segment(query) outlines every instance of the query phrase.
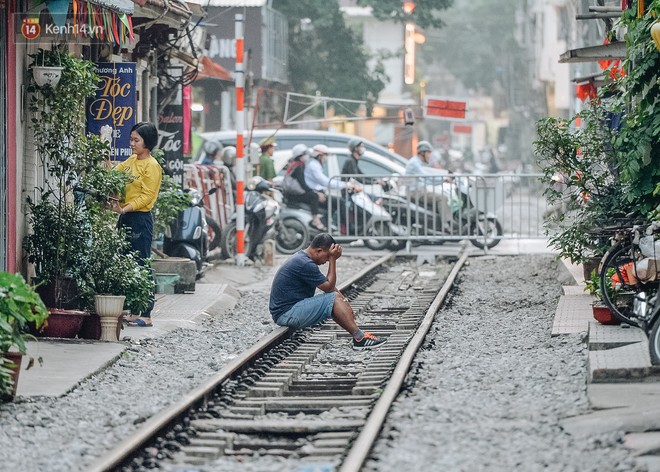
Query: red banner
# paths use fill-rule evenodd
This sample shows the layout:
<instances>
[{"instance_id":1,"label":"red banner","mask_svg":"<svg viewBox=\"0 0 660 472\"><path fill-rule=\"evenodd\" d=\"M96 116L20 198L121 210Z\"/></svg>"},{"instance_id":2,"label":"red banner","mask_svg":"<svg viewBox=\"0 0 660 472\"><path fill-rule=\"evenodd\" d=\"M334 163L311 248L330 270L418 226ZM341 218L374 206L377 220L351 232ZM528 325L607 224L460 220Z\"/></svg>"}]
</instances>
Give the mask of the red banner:
<instances>
[{"instance_id":1,"label":"red banner","mask_svg":"<svg viewBox=\"0 0 660 472\"><path fill-rule=\"evenodd\" d=\"M425 100L424 109L424 115L426 118L441 119L460 120L466 118L467 106L465 101L427 97Z\"/></svg>"}]
</instances>

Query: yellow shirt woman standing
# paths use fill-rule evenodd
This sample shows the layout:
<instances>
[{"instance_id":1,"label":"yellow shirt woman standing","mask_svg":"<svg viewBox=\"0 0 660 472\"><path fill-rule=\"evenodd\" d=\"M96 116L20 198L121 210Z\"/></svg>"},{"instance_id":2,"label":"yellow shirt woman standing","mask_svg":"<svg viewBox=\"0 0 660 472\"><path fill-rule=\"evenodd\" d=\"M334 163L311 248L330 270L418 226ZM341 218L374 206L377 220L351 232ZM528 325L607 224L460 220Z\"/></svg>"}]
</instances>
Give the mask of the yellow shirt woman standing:
<instances>
[{"instance_id":1,"label":"yellow shirt woman standing","mask_svg":"<svg viewBox=\"0 0 660 472\"><path fill-rule=\"evenodd\" d=\"M154 123L140 122L133 127L130 134L130 145L134 154L125 161L117 165L116 169L126 171L135 179L126 186L124 200L116 205L115 209L120 215L118 227L125 229L131 248L139 254L139 261L141 265L145 265L151 256L151 245L153 237L153 218L151 212L159 193L162 177L162 168L158 162L151 154L158 141L158 132ZM154 304L153 295L148 309L137 317L131 319L130 325L145 327L152 326L151 319L151 314Z\"/></svg>"}]
</instances>

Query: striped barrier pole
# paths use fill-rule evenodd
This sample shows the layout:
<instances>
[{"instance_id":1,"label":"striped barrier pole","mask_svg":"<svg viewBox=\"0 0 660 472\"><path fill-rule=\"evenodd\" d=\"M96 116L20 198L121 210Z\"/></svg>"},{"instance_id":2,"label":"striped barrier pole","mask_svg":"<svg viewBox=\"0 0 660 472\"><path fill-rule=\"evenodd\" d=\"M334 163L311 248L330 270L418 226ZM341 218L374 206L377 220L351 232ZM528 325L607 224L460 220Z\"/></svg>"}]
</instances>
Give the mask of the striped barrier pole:
<instances>
[{"instance_id":1,"label":"striped barrier pole","mask_svg":"<svg viewBox=\"0 0 660 472\"><path fill-rule=\"evenodd\" d=\"M237 214L236 227L236 265L241 266L245 266L244 239L245 220L244 201L245 166L244 161L244 139L243 135L244 127L244 87L245 79L243 66L244 46L244 39L243 35L244 21L242 14L235 14L236 55L235 81L236 95L236 130L237 134L236 145L236 210Z\"/></svg>"}]
</instances>

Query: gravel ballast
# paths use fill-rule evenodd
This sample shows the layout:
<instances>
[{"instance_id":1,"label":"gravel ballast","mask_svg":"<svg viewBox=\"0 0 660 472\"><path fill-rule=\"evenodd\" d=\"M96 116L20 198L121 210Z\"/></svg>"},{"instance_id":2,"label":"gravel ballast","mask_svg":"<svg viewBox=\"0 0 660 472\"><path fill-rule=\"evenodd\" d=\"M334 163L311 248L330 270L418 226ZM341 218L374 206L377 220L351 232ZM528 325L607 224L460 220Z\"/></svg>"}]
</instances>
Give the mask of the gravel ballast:
<instances>
[{"instance_id":1,"label":"gravel ballast","mask_svg":"<svg viewBox=\"0 0 660 472\"><path fill-rule=\"evenodd\" d=\"M584 439L573 438L561 429L560 419L587 413L589 408L586 392L586 347L581 334L550 337L553 317L561 291L558 263L550 256L533 256L472 258L460 274L457 284L439 313L422 350L417 354L404 388L393 407L365 470L383 472L407 470L489 471L624 471L637 470L629 452L621 443L623 432Z\"/></svg>"},{"instance_id":2,"label":"gravel ballast","mask_svg":"<svg viewBox=\"0 0 660 472\"><path fill-rule=\"evenodd\" d=\"M557 263L549 256L475 257L461 272L457 289L453 291L442 309L393 409L365 470L382 472L408 470L495 471L627 471L635 468L628 452L620 443L622 433L576 441L559 427L562 418L587 412L585 347L580 334L550 338L552 319L560 292ZM30 398L0 405L0 463L3 470L42 471L81 471L157 413L215 373L235 357L275 328L267 309L268 291L244 291L236 307L219 318L207 319L198 330L179 329L159 338L130 342L128 350L115 364L89 379L63 398ZM343 257L338 264L340 282L377 258ZM250 463L240 470L279 470L276 463L262 469ZM262 278L273 274L263 270Z\"/></svg>"}]
</instances>

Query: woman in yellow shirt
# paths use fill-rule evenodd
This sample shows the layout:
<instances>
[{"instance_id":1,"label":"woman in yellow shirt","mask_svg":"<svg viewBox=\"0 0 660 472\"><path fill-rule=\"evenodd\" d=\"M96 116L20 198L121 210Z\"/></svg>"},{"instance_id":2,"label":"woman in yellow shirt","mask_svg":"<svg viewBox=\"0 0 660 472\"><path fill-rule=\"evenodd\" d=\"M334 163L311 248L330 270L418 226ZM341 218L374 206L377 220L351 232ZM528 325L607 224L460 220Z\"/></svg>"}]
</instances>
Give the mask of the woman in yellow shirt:
<instances>
[{"instance_id":1,"label":"woman in yellow shirt","mask_svg":"<svg viewBox=\"0 0 660 472\"><path fill-rule=\"evenodd\" d=\"M151 257L151 247L153 236L153 220L151 212L159 193L162 177L162 167L151 154L158 141L158 131L155 125L149 122L140 122L133 127L130 134L130 144L133 154L125 161L117 165L116 169L126 171L134 177L133 181L126 185L124 200L116 205L115 209L120 215L118 223L118 227L125 229L131 248L139 253L139 261L142 265L146 264L146 260ZM151 314L155 301L153 295L147 310L139 316L132 319L130 324L135 326L152 327Z\"/></svg>"}]
</instances>

